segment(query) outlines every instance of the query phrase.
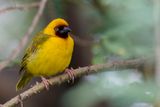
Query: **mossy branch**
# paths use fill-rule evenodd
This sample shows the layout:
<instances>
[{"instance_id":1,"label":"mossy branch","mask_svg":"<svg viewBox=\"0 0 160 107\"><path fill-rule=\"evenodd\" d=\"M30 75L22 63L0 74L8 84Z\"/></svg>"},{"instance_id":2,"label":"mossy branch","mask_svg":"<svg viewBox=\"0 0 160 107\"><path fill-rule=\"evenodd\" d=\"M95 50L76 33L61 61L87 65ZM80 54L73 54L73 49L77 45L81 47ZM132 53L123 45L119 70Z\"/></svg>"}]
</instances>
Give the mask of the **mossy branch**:
<instances>
[{"instance_id":1,"label":"mossy branch","mask_svg":"<svg viewBox=\"0 0 160 107\"><path fill-rule=\"evenodd\" d=\"M136 69L144 64L145 60L143 59L133 59L135 60L118 61L114 61L103 64L92 65L90 66L83 67L76 69L73 70L75 78L85 76L83 75L88 75L90 74L99 72L103 70L111 70L116 68L117 70L122 69L127 69L132 68ZM16 96L1 106L4 107L12 107L16 105L21 103L19 99L21 99L23 101L28 99L34 95L38 94L39 93L43 90L45 89L45 87L43 83L40 83L33 86L33 87L27 90L19 95ZM50 79L49 80L52 86L59 85L65 82L70 80L70 76L69 78L68 74L64 73L65 74L62 74L58 76L54 77Z\"/></svg>"}]
</instances>

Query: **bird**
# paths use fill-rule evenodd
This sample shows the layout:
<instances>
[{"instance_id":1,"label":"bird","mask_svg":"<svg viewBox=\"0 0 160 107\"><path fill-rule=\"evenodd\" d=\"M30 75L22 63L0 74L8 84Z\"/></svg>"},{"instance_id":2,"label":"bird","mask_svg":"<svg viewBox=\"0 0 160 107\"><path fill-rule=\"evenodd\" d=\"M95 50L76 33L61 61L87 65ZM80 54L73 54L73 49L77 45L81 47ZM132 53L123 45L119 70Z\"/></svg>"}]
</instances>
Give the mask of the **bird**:
<instances>
[{"instance_id":1,"label":"bird","mask_svg":"<svg viewBox=\"0 0 160 107\"><path fill-rule=\"evenodd\" d=\"M48 87L48 80L44 77L50 76L54 76L60 73L65 71L65 69L69 66L72 56L74 45L74 41L70 33L71 33L71 29L69 26L68 22L64 19L60 18L55 18L57 19L52 20L45 28L35 35L30 44L26 50L21 62L21 66L19 71L21 75L21 76L16 85L16 89L17 91L23 89L29 82L33 77L41 77L43 83L44 80L44 84L47 89Z\"/></svg>"}]
</instances>

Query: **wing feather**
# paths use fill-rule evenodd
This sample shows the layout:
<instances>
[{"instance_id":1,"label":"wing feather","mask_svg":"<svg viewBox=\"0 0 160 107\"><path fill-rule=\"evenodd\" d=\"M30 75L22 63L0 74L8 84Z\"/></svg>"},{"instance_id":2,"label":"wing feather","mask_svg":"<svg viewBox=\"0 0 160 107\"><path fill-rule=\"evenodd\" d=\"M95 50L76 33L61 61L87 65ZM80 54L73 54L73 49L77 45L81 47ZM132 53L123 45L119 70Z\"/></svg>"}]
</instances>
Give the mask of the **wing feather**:
<instances>
[{"instance_id":1,"label":"wing feather","mask_svg":"<svg viewBox=\"0 0 160 107\"><path fill-rule=\"evenodd\" d=\"M34 37L32 42L26 50L25 54L22 59L21 66L19 73L21 74L22 72L27 70L26 66L28 62L28 58L34 53L36 53L36 52L39 47L39 45L42 45L49 37L50 36L45 34L41 32Z\"/></svg>"}]
</instances>

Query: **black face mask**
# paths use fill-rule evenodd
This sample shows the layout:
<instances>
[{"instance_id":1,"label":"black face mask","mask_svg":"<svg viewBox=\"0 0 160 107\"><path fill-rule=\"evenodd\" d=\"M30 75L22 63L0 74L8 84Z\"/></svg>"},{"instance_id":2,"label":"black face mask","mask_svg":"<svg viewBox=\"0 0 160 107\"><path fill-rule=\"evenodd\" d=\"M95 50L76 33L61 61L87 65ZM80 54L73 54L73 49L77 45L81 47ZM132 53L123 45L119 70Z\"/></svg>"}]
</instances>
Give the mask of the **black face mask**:
<instances>
[{"instance_id":1,"label":"black face mask","mask_svg":"<svg viewBox=\"0 0 160 107\"><path fill-rule=\"evenodd\" d=\"M59 26L55 28L56 35L62 38L67 38L68 37L68 33L72 31L71 30L68 26Z\"/></svg>"}]
</instances>

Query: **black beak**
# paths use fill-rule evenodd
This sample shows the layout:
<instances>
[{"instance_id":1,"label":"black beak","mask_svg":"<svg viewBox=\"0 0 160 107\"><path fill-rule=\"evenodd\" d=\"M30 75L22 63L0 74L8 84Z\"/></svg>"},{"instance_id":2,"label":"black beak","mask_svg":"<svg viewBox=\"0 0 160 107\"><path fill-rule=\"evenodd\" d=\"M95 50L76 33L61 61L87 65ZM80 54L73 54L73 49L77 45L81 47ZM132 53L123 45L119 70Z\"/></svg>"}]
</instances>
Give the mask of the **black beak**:
<instances>
[{"instance_id":1,"label":"black beak","mask_svg":"<svg viewBox=\"0 0 160 107\"><path fill-rule=\"evenodd\" d=\"M70 27L66 26L68 27L64 27L63 32L66 33L71 32L71 31Z\"/></svg>"},{"instance_id":2,"label":"black beak","mask_svg":"<svg viewBox=\"0 0 160 107\"><path fill-rule=\"evenodd\" d=\"M59 33L62 35L68 35L69 32L71 32L71 29L67 26L65 27L61 30L59 30Z\"/></svg>"}]
</instances>

